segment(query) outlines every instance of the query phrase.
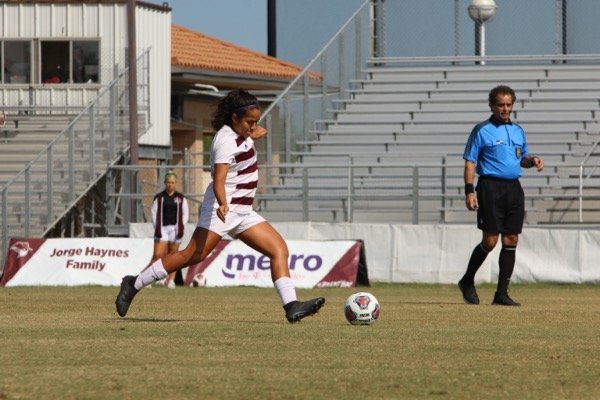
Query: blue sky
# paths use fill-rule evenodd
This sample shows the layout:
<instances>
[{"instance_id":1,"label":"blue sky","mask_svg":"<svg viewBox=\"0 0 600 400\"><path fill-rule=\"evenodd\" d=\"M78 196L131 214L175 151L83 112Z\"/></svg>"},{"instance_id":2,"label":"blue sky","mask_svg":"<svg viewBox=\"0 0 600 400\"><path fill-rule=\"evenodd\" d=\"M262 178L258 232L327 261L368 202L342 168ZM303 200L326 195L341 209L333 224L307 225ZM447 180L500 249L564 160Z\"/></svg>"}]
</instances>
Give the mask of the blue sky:
<instances>
[{"instance_id":1,"label":"blue sky","mask_svg":"<svg viewBox=\"0 0 600 400\"><path fill-rule=\"evenodd\" d=\"M267 54L267 0L170 0L169 5L172 9L172 22L176 24L237 45Z\"/></svg>"},{"instance_id":2,"label":"blue sky","mask_svg":"<svg viewBox=\"0 0 600 400\"><path fill-rule=\"evenodd\" d=\"M267 0L170 0L169 5L172 9L172 19L173 23L236 45L266 54L268 50L267 25ZM353 13L364 0L277 0L277 57L300 66L305 66Z\"/></svg>"},{"instance_id":3,"label":"blue sky","mask_svg":"<svg viewBox=\"0 0 600 400\"><path fill-rule=\"evenodd\" d=\"M418 57L423 56L450 56L455 54L453 17L454 0L397 0L386 2L385 28L386 56ZM261 53L267 53L267 0L170 0L173 23ZM277 57L300 66L306 65L364 0L277 0ZM495 0L498 7L497 16L486 26L486 53L492 55L553 54L556 49L556 31L555 2L551 0ZM593 54L600 52L597 29L600 12L600 0L580 0L568 2L568 47L570 53ZM468 16L467 8L472 0L459 0L460 55L474 55L474 23ZM432 15L430 10L435 6L438 11Z\"/></svg>"}]
</instances>

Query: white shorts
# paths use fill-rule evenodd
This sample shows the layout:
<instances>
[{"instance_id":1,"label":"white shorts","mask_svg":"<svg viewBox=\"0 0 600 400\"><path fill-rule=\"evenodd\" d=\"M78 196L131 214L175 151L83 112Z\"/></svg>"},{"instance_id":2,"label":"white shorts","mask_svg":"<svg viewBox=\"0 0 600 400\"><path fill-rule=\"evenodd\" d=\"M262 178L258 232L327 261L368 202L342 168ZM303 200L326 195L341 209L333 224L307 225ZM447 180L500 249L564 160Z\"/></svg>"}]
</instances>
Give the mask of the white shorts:
<instances>
[{"instance_id":1,"label":"white shorts","mask_svg":"<svg viewBox=\"0 0 600 400\"><path fill-rule=\"evenodd\" d=\"M163 236L159 238L157 237L154 238L155 240L156 241L172 243L176 243L180 244L182 240L180 239L182 238L177 238L177 226L175 225L168 225L166 226L162 226L161 231L162 235Z\"/></svg>"},{"instance_id":2,"label":"white shorts","mask_svg":"<svg viewBox=\"0 0 600 400\"><path fill-rule=\"evenodd\" d=\"M201 208L199 219L197 226L211 231L216 233L222 237L227 234L235 239L237 235L257 224L266 221L264 218L254 211L247 214L241 214L231 211L227 213L225 222L221 221L217 215L216 209Z\"/></svg>"}]
</instances>

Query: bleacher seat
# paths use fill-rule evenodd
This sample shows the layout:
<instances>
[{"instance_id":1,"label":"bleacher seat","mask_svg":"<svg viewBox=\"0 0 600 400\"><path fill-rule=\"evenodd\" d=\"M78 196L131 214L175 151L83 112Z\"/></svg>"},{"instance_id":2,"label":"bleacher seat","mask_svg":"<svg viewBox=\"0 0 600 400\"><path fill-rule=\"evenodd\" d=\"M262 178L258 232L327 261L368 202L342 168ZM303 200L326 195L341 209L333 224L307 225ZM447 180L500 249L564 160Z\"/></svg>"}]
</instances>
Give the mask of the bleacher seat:
<instances>
[{"instance_id":1,"label":"bleacher seat","mask_svg":"<svg viewBox=\"0 0 600 400\"><path fill-rule=\"evenodd\" d=\"M301 207L303 196L312 195L310 210L318 220L325 220L351 212L354 220L397 222L414 222L414 204L411 198L414 188L414 170L396 165L419 166L421 170L417 179L419 186L419 219L423 221L473 223L472 214L466 211L463 204L462 155L467 137L475 124L488 118L491 114L487 101L489 90L499 84L507 84L515 89L517 98L512 119L526 130L530 152L545 158L547 168L539 174L527 171L523 184L527 195L534 196L528 203L528 223L574 222L577 210L573 203L544 198L571 191L578 185L577 167L598 140L600 129L600 69L595 65L525 65L396 67L372 65L363 71L366 78L352 81L348 90L349 98L334 101L326 119L316 120L307 140L297 141L298 149L292 153L303 166L311 168L308 188L304 186L300 168L268 186L261 203L263 212L275 214L268 217L279 221L275 197L269 198L269 192L288 197L288 205L279 210ZM368 167L354 166L354 176L350 176L348 165L350 157L356 163L390 168L388 172L370 172ZM354 191L342 205L335 195L349 188ZM318 165L339 166L328 170Z\"/></svg>"}]
</instances>

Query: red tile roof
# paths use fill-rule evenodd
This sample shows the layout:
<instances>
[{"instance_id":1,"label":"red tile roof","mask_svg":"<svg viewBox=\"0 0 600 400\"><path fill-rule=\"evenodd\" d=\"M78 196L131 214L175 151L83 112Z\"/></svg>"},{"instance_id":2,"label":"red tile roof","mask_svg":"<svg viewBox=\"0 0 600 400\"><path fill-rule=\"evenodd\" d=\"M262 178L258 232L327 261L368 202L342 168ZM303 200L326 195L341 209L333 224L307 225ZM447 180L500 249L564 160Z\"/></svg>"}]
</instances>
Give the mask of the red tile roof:
<instances>
[{"instance_id":1,"label":"red tile roof","mask_svg":"<svg viewBox=\"0 0 600 400\"><path fill-rule=\"evenodd\" d=\"M295 65L261 53L229 43L177 25L172 25L172 33L171 40L172 48L171 65L175 67L216 71L233 74L248 75L254 75L291 80L303 69ZM311 71L311 79L320 79L320 74Z\"/></svg>"}]
</instances>

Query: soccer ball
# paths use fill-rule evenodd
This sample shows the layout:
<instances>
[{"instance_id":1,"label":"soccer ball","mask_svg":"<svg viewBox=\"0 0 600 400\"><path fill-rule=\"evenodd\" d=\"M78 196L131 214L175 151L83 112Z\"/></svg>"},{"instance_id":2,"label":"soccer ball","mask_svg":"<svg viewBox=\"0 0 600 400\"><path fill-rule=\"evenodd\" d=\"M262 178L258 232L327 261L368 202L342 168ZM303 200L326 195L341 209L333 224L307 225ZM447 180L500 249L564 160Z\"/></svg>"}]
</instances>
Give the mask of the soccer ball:
<instances>
[{"instance_id":1,"label":"soccer ball","mask_svg":"<svg viewBox=\"0 0 600 400\"><path fill-rule=\"evenodd\" d=\"M206 277L201 273L197 273L199 274L195 274L192 280L192 286L195 287L205 287L207 282Z\"/></svg>"},{"instance_id":2,"label":"soccer ball","mask_svg":"<svg viewBox=\"0 0 600 400\"><path fill-rule=\"evenodd\" d=\"M365 292L358 292L349 296L346 301L344 307L344 313L348 322L353 325L369 325L377 321L379 317L381 309L378 300L372 294Z\"/></svg>"}]
</instances>

